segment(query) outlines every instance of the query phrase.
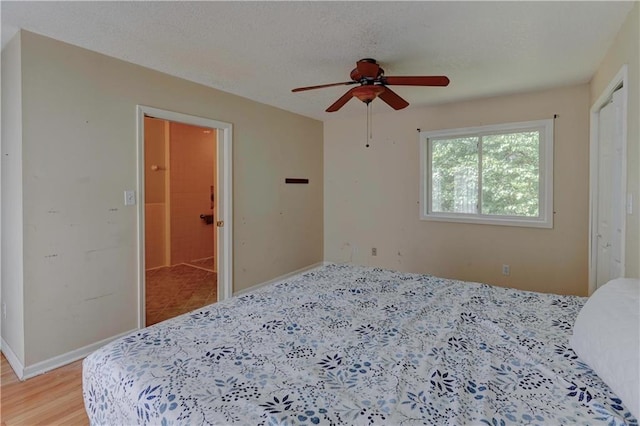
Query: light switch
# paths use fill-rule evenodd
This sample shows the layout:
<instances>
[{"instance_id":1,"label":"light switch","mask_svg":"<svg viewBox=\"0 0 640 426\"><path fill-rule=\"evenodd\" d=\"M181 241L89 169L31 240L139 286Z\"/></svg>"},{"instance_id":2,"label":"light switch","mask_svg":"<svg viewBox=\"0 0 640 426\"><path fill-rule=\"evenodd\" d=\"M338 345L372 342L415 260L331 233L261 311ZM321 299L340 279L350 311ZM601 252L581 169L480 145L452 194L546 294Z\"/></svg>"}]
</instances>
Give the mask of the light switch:
<instances>
[{"instance_id":1,"label":"light switch","mask_svg":"<svg viewBox=\"0 0 640 426\"><path fill-rule=\"evenodd\" d=\"M125 206L129 206L137 204L136 203L136 198L135 191L131 190L125 190L124 193L124 197L125 201L124 202Z\"/></svg>"}]
</instances>

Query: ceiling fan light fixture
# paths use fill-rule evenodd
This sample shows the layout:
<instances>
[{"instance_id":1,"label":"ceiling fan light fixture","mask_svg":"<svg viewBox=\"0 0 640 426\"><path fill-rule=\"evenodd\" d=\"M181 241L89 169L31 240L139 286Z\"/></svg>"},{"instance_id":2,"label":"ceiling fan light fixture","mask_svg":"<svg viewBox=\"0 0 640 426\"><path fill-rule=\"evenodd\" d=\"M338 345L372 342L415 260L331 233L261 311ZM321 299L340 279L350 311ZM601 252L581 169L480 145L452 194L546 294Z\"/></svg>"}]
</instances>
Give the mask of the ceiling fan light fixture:
<instances>
[{"instance_id":1,"label":"ceiling fan light fixture","mask_svg":"<svg viewBox=\"0 0 640 426\"><path fill-rule=\"evenodd\" d=\"M384 87L380 85L366 85L357 87L352 90L352 95L357 98L361 101L367 104L374 100L377 97L385 91Z\"/></svg>"}]
</instances>

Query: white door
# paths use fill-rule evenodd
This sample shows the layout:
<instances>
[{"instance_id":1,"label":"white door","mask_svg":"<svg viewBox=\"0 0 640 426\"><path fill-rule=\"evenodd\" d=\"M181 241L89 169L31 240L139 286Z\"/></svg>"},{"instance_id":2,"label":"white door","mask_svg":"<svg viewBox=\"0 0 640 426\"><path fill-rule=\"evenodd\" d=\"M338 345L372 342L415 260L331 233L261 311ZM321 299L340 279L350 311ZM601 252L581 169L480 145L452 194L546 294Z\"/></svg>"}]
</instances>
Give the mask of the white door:
<instances>
[{"instance_id":1,"label":"white door","mask_svg":"<svg viewBox=\"0 0 640 426\"><path fill-rule=\"evenodd\" d=\"M596 253L596 289L610 280L624 275L623 252L624 237L623 233L625 216L623 193L622 171L624 166L623 161L622 108L622 92L618 90L613 93L611 101L599 111L598 138L599 144L598 167L597 216L595 241Z\"/></svg>"}]
</instances>

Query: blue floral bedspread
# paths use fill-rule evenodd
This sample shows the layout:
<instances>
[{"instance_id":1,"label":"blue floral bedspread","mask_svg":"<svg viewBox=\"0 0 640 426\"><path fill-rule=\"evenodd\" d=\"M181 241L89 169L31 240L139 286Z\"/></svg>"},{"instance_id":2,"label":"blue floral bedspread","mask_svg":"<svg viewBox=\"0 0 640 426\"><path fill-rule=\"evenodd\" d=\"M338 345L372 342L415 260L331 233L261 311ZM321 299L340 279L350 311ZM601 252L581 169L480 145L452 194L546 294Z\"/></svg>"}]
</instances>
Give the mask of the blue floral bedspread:
<instances>
[{"instance_id":1,"label":"blue floral bedspread","mask_svg":"<svg viewBox=\"0 0 640 426\"><path fill-rule=\"evenodd\" d=\"M435 425L578 424L637 425L637 421L588 366L582 363L568 346L572 325L586 298L535 293L381 269L343 265L328 265L130 334L107 345L85 359L83 367L83 390L86 409L92 424L119 425L148 424L212 424L283 425L344 424Z\"/></svg>"}]
</instances>

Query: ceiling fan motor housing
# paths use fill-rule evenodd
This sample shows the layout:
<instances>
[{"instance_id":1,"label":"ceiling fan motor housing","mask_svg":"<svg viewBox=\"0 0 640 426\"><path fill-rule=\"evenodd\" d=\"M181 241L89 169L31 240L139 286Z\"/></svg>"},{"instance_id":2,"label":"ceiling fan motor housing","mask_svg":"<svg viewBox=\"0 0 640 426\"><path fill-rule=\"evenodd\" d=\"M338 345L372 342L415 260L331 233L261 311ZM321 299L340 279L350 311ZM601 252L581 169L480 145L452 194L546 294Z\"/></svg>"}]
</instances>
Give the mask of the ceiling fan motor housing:
<instances>
[{"instance_id":1,"label":"ceiling fan motor housing","mask_svg":"<svg viewBox=\"0 0 640 426\"><path fill-rule=\"evenodd\" d=\"M374 59L365 58L357 62L356 67L352 70L350 74L350 78L354 81L359 82L365 84L371 83L376 80L383 76L384 71Z\"/></svg>"}]
</instances>

